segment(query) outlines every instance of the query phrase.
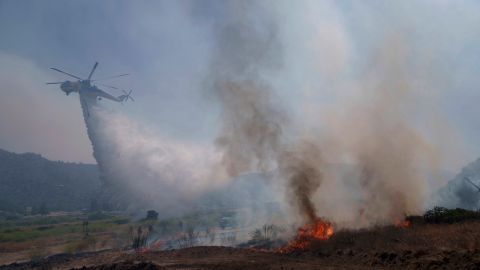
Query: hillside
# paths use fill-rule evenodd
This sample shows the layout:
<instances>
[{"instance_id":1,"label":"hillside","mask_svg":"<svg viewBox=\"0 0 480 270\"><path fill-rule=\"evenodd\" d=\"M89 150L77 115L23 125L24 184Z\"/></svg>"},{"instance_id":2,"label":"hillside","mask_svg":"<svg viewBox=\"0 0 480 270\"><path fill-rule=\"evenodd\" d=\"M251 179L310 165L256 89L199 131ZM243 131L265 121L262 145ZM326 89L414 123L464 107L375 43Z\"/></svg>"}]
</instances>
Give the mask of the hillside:
<instances>
[{"instance_id":1,"label":"hillside","mask_svg":"<svg viewBox=\"0 0 480 270\"><path fill-rule=\"evenodd\" d=\"M479 209L480 194L476 188L465 180L467 178L478 186L480 183L480 159L477 159L464 167L457 175L438 191L436 195L434 196L432 205L437 205L449 208L454 208L458 207L468 209Z\"/></svg>"},{"instance_id":2,"label":"hillside","mask_svg":"<svg viewBox=\"0 0 480 270\"><path fill-rule=\"evenodd\" d=\"M101 184L99 178L98 166L89 164L68 163L60 161L51 161L44 158L40 155L31 153L17 154L0 149L0 211L15 212L23 213L28 206L38 209L43 205L50 211L61 210L66 211L77 210L90 207L92 200L98 192Z\"/></svg>"}]
</instances>

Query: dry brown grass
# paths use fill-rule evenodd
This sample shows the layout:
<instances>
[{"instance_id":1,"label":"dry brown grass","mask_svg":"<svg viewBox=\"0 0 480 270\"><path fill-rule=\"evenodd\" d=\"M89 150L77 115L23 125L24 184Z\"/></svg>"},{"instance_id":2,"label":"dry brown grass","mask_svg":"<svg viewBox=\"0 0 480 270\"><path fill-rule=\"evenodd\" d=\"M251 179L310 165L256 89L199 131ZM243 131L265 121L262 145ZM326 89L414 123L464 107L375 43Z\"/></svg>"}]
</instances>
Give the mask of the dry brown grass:
<instances>
[{"instance_id":1,"label":"dry brown grass","mask_svg":"<svg viewBox=\"0 0 480 270\"><path fill-rule=\"evenodd\" d=\"M122 227L110 232L97 232L91 234L92 238L89 241L85 240L82 233L71 233L64 235L37 238L28 241L16 242L8 242L0 243L0 265L16 262L26 261L35 258L48 256L61 253L74 253L78 252L100 250L118 247L125 244L121 237L125 234L124 225ZM91 241L93 239L96 241Z\"/></svg>"},{"instance_id":2,"label":"dry brown grass","mask_svg":"<svg viewBox=\"0 0 480 270\"><path fill-rule=\"evenodd\" d=\"M377 269L480 269L480 221L470 221L456 224L415 224L405 229L391 226L373 228L366 230L350 231L346 230L336 232L329 240L313 242L311 248L306 252L282 253L220 247L200 247L170 251L135 253L128 251L119 251L97 252L84 257L73 255L69 259L53 260L46 260L47 265L53 264L60 269L81 268L86 265L102 267L105 263L113 266L121 262L147 262L152 261L169 269L177 269L179 265L196 269L310 269ZM97 233L97 240L94 247L87 247L88 251L113 242L113 235L105 234L101 236ZM11 254L25 257L37 255L20 252ZM64 248L60 250L52 247L47 252L54 253L64 252ZM12 266L12 269L24 269L32 263L22 265Z\"/></svg>"},{"instance_id":3,"label":"dry brown grass","mask_svg":"<svg viewBox=\"0 0 480 270\"><path fill-rule=\"evenodd\" d=\"M323 252L327 253L341 249L349 249L357 251L384 251L427 250L432 251L455 250L471 250L480 249L480 221L470 221L453 224L414 224L407 228L401 228L393 226L379 227L368 229L352 231L346 230L335 233L331 238L326 241L316 241L312 243L311 250Z\"/></svg>"}]
</instances>

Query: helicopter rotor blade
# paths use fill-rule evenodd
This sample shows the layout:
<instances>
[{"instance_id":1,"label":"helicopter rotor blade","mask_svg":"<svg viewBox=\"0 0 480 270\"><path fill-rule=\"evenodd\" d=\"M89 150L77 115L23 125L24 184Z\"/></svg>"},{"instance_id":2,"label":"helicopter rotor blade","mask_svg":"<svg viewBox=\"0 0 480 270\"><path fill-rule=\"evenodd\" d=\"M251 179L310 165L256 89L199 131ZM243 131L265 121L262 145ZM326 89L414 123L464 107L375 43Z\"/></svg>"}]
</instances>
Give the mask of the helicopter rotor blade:
<instances>
[{"instance_id":1,"label":"helicopter rotor blade","mask_svg":"<svg viewBox=\"0 0 480 270\"><path fill-rule=\"evenodd\" d=\"M133 101L132 102L136 101L131 97L132 90L130 90L127 96L128 96L129 99Z\"/></svg>"},{"instance_id":2,"label":"helicopter rotor blade","mask_svg":"<svg viewBox=\"0 0 480 270\"><path fill-rule=\"evenodd\" d=\"M51 69L64 74L77 79L79 80L83 80L83 79L79 77L74 75L61 70L56 68L49 68Z\"/></svg>"},{"instance_id":3,"label":"helicopter rotor blade","mask_svg":"<svg viewBox=\"0 0 480 270\"><path fill-rule=\"evenodd\" d=\"M96 61L89 75L87 80L90 80L92 76L98 65L98 61L97 63Z\"/></svg>"},{"instance_id":4,"label":"helicopter rotor blade","mask_svg":"<svg viewBox=\"0 0 480 270\"><path fill-rule=\"evenodd\" d=\"M119 77L131 75L127 73L125 74L123 74L111 76L98 79L92 80L92 82L97 81L111 79Z\"/></svg>"},{"instance_id":5,"label":"helicopter rotor blade","mask_svg":"<svg viewBox=\"0 0 480 270\"><path fill-rule=\"evenodd\" d=\"M57 84L61 84L64 82L47 82L46 84L48 85Z\"/></svg>"},{"instance_id":6,"label":"helicopter rotor blade","mask_svg":"<svg viewBox=\"0 0 480 270\"><path fill-rule=\"evenodd\" d=\"M472 185L480 192L480 187L474 183L473 184L473 180L472 182L468 177L464 177L465 181L466 180Z\"/></svg>"},{"instance_id":7,"label":"helicopter rotor blade","mask_svg":"<svg viewBox=\"0 0 480 270\"><path fill-rule=\"evenodd\" d=\"M132 92L132 91L131 89L128 93L126 90L122 89L120 90L124 93L123 98L124 96L124 101L128 101L129 99L134 102L135 100L130 96Z\"/></svg>"}]
</instances>

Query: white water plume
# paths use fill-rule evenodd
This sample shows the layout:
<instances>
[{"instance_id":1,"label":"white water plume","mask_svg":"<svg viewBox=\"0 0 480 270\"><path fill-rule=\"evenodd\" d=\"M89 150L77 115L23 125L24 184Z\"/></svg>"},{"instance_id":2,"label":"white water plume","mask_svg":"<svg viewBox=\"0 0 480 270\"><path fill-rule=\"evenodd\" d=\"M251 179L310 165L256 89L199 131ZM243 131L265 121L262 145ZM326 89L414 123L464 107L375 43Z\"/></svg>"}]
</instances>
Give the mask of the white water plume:
<instances>
[{"instance_id":1,"label":"white water plume","mask_svg":"<svg viewBox=\"0 0 480 270\"><path fill-rule=\"evenodd\" d=\"M99 166L106 189L110 191L114 201L135 208L151 207L160 211L162 215L169 215L183 210L187 207L191 207L191 203L203 193L221 186L226 178L222 176L221 170L217 170L215 166L220 156L215 153L211 147L167 138L157 135L152 131L132 121L127 117L118 112L107 109L97 104L96 100L81 94L82 106L89 137L92 143L94 154Z\"/></svg>"}]
</instances>

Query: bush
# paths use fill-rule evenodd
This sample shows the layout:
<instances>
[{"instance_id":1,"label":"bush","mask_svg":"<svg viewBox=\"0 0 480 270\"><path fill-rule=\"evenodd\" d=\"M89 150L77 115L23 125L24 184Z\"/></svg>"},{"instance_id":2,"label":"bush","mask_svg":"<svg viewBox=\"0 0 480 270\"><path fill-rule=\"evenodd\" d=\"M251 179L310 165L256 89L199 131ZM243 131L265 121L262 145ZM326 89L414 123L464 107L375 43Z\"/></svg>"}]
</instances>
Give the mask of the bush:
<instances>
[{"instance_id":1,"label":"bush","mask_svg":"<svg viewBox=\"0 0 480 270\"><path fill-rule=\"evenodd\" d=\"M148 212L147 210L147 215L145 219L146 220L158 220L158 214L159 216L158 212L157 212L154 210L149 210Z\"/></svg>"},{"instance_id":2,"label":"bush","mask_svg":"<svg viewBox=\"0 0 480 270\"><path fill-rule=\"evenodd\" d=\"M434 207L433 209L426 212L423 217L426 223L453 223L460 222L468 220L480 220L480 213L477 211L473 211L460 208L449 209L442 207Z\"/></svg>"}]
</instances>

